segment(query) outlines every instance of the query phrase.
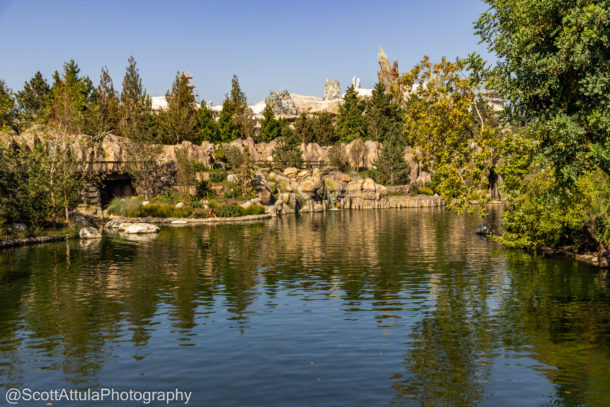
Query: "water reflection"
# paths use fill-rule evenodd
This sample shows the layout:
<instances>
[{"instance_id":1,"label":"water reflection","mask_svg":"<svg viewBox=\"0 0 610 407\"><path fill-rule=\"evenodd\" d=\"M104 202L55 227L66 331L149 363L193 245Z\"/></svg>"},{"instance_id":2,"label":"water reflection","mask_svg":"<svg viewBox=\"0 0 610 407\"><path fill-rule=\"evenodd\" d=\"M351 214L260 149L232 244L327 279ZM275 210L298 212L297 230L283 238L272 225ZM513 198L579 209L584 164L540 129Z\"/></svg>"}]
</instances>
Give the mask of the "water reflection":
<instances>
[{"instance_id":1,"label":"water reflection","mask_svg":"<svg viewBox=\"0 0 610 407\"><path fill-rule=\"evenodd\" d=\"M167 383L197 386L206 402L234 397L227 382L241 382L244 400L265 400L265 405L295 404L294 391L303 405L362 404L464 405L491 404L601 404L609 396L610 304L604 277L596 276L590 267L565 260L536 258L519 252L506 252L472 233L480 220L431 209L406 211L348 211L279 218L254 224L166 228L153 240L133 241L116 234L88 244L74 242L0 252L0 386L7 388L37 382L57 386L67 383L80 387L110 385L120 378L122 384L150 386L167 376ZM243 371L262 369L257 377L239 380ZM178 364L178 369L168 370L168 360ZM208 385L195 380L205 376Z\"/></svg>"}]
</instances>

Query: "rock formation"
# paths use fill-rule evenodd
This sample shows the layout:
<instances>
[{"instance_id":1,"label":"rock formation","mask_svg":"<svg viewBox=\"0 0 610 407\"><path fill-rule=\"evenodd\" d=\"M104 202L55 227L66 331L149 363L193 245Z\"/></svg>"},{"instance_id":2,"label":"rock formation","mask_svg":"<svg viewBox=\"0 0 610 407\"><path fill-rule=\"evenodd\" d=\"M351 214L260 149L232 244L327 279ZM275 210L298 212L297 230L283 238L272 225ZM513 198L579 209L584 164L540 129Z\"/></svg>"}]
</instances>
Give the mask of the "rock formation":
<instances>
[{"instance_id":1,"label":"rock formation","mask_svg":"<svg viewBox=\"0 0 610 407\"><path fill-rule=\"evenodd\" d=\"M341 95L340 84L338 80L334 80L329 77L326 80L324 87L324 93L323 100L330 100L341 99Z\"/></svg>"},{"instance_id":2,"label":"rock formation","mask_svg":"<svg viewBox=\"0 0 610 407\"><path fill-rule=\"evenodd\" d=\"M298 116L298 111L294 102L290 94L287 90L282 90L281 92L277 93L271 90L269 96L265 100L265 104L271 106L273 110L276 115L287 116Z\"/></svg>"},{"instance_id":3,"label":"rock formation","mask_svg":"<svg viewBox=\"0 0 610 407\"><path fill-rule=\"evenodd\" d=\"M389 90L393 85L397 85L399 76L398 67L397 61L395 59L391 67L389 60L381 46L378 55L378 59L380 68L377 73L379 81Z\"/></svg>"}]
</instances>

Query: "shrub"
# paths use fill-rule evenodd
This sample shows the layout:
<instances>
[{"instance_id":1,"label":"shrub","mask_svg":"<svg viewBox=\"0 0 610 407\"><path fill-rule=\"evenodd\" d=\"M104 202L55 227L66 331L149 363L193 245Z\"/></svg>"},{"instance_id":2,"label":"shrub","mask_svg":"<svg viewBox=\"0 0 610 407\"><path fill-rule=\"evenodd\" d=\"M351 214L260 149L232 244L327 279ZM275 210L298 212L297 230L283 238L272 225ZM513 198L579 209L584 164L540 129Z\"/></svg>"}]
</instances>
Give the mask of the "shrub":
<instances>
[{"instance_id":1,"label":"shrub","mask_svg":"<svg viewBox=\"0 0 610 407\"><path fill-rule=\"evenodd\" d=\"M196 208L192 210L191 217L196 218L208 218L209 216L209 211L208 209L200 208Z\"/></svg>"},{"instance_id":2,"label":"shrub","mask_svg":"<svg viewBox=\"0 0 610 407\"><path fill-rule=\"evenodd\" d=\"M434 195L434 191L431 188L424 186L420 188L419 188L418 192L419 194L428 195Z\"/></svg>"},{"instance_id":3,"label":"shrub","mask_svg":"<svg viewBox=\"0 0 610 407\"><path fill-rule=\"evenodd\" d=\"M227 176L226 170L222 169L212 169L209 174L209 180L213 183L219 183L225 180Z\"/></svg>"},{"instance_id":4,"label":"shrub","mask_svg":"<svg viewBox=\"0 0 610 407\"><path fill-rule=\"evenodd\" d=\"M210 182L205 180L200 180L197 185L196 188L196 198L199 200L204 198L208 199L216 196L216 192L213 188L212 190L211 187Z\"/></svg>"},{"instance_id":5,"label":"shrub","mask_svg":"<svg viewBox=\"0 0 610 407\"><path fill-rule=\"evenodd\" d=\"M142 199L138 198L116 198L111 201L106 210L108 214L127 217L130 211L136 211L140 207L142 203Z\"/></svg>"},{"instance_id":6,"label":"shrub","mask_svg":"<svg viewBox=\"0 0 610 407\"><path fill-rule=\"evenodd\" d=\"M257 215L265 213L265 209L264 207L260 205L254 204L247 208L241 208L241 212L243 216L250 215Z\"/></svg>"},{"instance_id":7,"label":"shrub","mask_svg":"<svg viewBox=\"0 0 610 407\"><path fill-rule=\"evenodd\" d=\"M349 163L344 149L342 144L336 144L329 148L328 156L331 167L336 168L344 172L348 167Z\"/></svg>"},{"instance_id":8,"label":"shrub","mask_svg":"<svg viewBox=\"0 0 610 407\"><path fill-rule=\"evenodd\" d=\"M229 146L226 153L226 159L228 164L234 169L240 168L244 164L245 160L244 155L241 149L235 146Z\"/></svg>"},{"instance_id":9,"label":"shrub","mask_svg":"<svg viewBox=\"0 0 610 407\"><path fill-rule=\"evenodd\" d=\"M242 212L240 207L234 204L229 204L221 207L216 211L217 216L220 217L236 217L241 216Z\"/></svg>"}]
</instances>

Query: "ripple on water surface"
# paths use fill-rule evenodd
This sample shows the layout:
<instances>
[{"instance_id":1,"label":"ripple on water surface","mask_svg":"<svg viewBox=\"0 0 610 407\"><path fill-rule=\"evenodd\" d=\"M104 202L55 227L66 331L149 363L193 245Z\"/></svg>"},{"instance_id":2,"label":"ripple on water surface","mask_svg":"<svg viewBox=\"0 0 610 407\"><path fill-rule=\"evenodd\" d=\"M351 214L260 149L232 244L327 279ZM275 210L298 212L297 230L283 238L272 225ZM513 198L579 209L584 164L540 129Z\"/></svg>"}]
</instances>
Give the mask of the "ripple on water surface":
<instances>
[{"instance_id":1,"label":"ripple on water surface","mask_svg":"<svg viewBox=\"0 0 610 407\"><path fill-rule=\"evenodd\" d=\"M257 224L164 228L158 236L144 241L130 241L113 234L94 244L62 243L0 252L0 385L4 388L28 386L42 388L103 386L127 389L181 389L193 392L194 405L305 405L513 405L564 404L602 405L610 397L609 344L610 305L605 279L597 278L592 268L566 260L537 258L520 252L508 252L473 233L480 220L434 209L419 210L343 211L271 219Z\"/></svg>"}]
</instances>

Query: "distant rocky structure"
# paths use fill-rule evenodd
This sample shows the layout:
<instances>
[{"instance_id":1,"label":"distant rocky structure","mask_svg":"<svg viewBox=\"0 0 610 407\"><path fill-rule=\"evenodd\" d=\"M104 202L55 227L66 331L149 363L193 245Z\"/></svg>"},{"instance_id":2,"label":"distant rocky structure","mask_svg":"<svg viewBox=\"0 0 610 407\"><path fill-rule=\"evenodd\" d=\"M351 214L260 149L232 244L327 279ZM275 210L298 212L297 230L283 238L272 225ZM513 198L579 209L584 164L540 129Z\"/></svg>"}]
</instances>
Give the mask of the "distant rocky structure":
<instances>
[{"instance_id":1,"label":"distant rocky structure","mask_svg":"<svg viewBox=\"0 0 610 407\"><path fill-rule=\"evenodd\" d=\"M392 85L397 85L399 77L398 64L395 59L391 67L390 62L383 49L380 47L378 55L378 59L380 68L377 73L379 81L384 85L387 90L391 89Z\"/></svg>"},{"instance_id":2,"label":"distant rocky structure","mask_svg":"<svg viewBox=\"0 0 610 407\"><path fill-rule=\"evenodd\" d=\"M271 107L276 115L289 116L297 116L298 112L297 108L290 94L287 90L282 90L281 92L277 93L271 90L269 96L265 100L265 104Z\"/></svg>"},{"instance_id":3,"label":"distant rocky structure","mask_svg":"<svg viewBox=\"0 0 610 407\"><path fill-rule=\"evenodd\" d=\"M330 100L341 99L341 94L340 85L339 81L331 79L329 76L326 80L324 87L324 93L323 100Z\"/></svg>"}]
</instances>

